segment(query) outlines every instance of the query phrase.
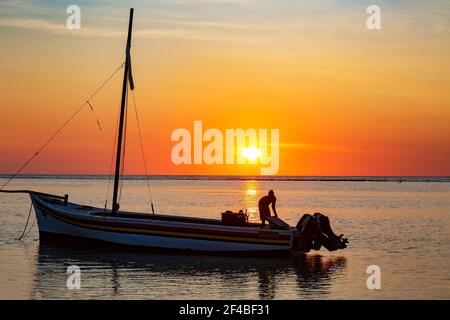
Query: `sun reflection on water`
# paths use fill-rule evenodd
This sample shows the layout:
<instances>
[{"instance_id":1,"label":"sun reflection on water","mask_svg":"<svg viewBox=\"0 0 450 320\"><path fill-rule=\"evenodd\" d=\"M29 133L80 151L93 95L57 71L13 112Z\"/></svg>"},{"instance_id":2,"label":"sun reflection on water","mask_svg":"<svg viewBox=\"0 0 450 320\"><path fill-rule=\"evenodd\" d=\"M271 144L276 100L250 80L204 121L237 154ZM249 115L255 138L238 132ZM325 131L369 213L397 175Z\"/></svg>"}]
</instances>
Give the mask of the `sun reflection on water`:
<instances>
[{"instance_id":1,"label":"sun reflection on water","mask_svg":"<svg viewBox=\"0 0 450 320\"><path fill-rule=\"evenodd\" d=\"M243 197L244 197L243 202L248 214L250 223L251 222L259 222L259 217L257 207L257 203L259 199L258 196L258 181L250 180L247 181L246 182L245 180Z\"/></svg>"}]
</instances>

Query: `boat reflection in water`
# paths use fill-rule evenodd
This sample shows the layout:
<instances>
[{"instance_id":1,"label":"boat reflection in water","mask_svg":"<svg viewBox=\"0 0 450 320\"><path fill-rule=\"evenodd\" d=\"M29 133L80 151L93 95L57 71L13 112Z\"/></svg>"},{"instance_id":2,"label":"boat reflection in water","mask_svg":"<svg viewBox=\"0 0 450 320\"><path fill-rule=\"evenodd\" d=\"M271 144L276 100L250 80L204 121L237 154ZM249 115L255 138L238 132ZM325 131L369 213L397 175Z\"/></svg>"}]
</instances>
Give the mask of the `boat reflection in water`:
<instances>
[{"instance_id":1,"label":"boat reflection in water","mask_svg":"<svg viewBox=\"0 0 450 320\"><path fill-rule=\"evenodd\" d=\"M310 254L299 257L282 259L254 257L232 257L149 253L103 250L76 247L72 245L63 245L47 241L39 243L37 265L31 299L54 299L65 298L88 299L273 299L326 298L333 283L343 276L346 266L346 259L342 257L325 257L315 254ZM67 268L71 265L79 266L81 270L81 290L71 290L67 289Z\"/></svg>"}]
</instances>

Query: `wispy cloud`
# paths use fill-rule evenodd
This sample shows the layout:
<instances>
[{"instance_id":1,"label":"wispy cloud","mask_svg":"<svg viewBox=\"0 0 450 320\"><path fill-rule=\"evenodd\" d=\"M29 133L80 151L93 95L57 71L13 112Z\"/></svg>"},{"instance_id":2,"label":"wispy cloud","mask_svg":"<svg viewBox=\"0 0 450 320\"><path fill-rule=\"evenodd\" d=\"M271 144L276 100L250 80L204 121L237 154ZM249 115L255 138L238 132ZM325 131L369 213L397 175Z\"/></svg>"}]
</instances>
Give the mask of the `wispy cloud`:
<instances>
[{"instance_id":1,"label":"wispy cloud","mask_svg":"<svg viewBox=\"0 0 450 320\"><path fill-rule=\"evenodd\" d=\"M300 1L293 3L289 1L251 0L172 0L150 2L138 1L140 15L135 16L141 29L136 28L135 36L140 37L167 38L235 42L260 40L272 36L276 39L283 37L293 37L290 41L300 41L294 37L313 33L315 38L329 38L340 39L344 34L346 38L361 36L365 29L365 5L349 1L342 9L338 0L324 0L311 3ZM49 32L56 34L97 37L121 37L126 33L122 28L127 18L126 9L123 4L112 6L103 1L94 4L82 4L82 29L74 31L66 29L64 23L66 16L64 4L60 3L54 6L41 2L23 1L4 1L0 3L0 27L6 27ZM414 3L414 7L402 9L383 3L383 18L389 30L410 32L418 30L443 33L448 32L449 1L441 0L432 5Z\"/></svg>"},{"instance_id":2,"label":"wispy cloud","mask_svg":"<svg viewBox=\"0 0 450 320\"><path fill-rule=\"evenodd\" d=\"M57 33L61 33L67 30L65 26L52 23L44 20L28 19L18 19L4 18L0 18L0 26L5 27L10 27L24 29L33 30L48 31Z\"/></svg>"},{"instance_id":3,"label":"wispy cloud","mask_svg":"<svg viewBox=\"0 0 450 320\"><path fill-rule=\"evenodd\" d=\"M112 29L90 28L83 27L79 30L70 30L63 24L53 23L45 20L33 19L20 19L0 18L0 27L5 27L36 31L49 32L54 34L93 37L122 37L127 34L123 31L117 31ZM161 29L154 28L150 29L146 29L136 30L133 36L147 38L153 37L160 38L179 38L203 40L213 40L217 38L208 34L203 35L188 30L178 29Z\"/></svg>"},{"instance_id":4,"label":"wispy cloud","mask_svg":"<svg viewBox=\"0 0 450 320\"><path fill-rule=\"evenodd\" d=\"M360 153L379 153L379 151L372 149L362 149L348 146L332 145L315 144L307 143L281 143L279 147L286 148L295 148L314 151L323 152L347 153L353 153L351 154Z\"/></svg>"},{"instance_id":5,"label":"wispy cloud","mask_svg":"<svg viewBox=\"0 0 450 320\"><path fill-rule=\"evenodd\" d=\"M140 38L157 38L180 39L206 41L247 42L253 42L257 40L255 37L250 37L247 35L241 35L234 33L220 32L219 28L238 29L242 29L247 28L243 25L235 26L210 22L197 23L192 23L192 27L186 27L190 22L184 22L180 23L174 23L171 27L163 26L153 26L134 30L133 37ZM125 30L119 31L114 29L100 28L88 28L83 26L78 30L70 30L62 23L56 23L41 19L15 18L0 18L0 27L14 28L18 29L50 33L58 35L94 37L122 37L126 36Z\"/></svg>"},{"instance_id":6,"label":"wispy cloud","mask_svg":"<svg viewBox=\"0 0 450 320\"><path fill-rule=\"evenodd\" d=\"M45 20L35 19L22 19L0 18L0 26L5 27L16 28L28 30L41 31L50 32L56 34L68 34L88 36L118 36L122 33L112 31L104 30L97 30L85 28L78 30L70 30L63 24L59 24L50 22Z\"/></svg>"}]
</instances>

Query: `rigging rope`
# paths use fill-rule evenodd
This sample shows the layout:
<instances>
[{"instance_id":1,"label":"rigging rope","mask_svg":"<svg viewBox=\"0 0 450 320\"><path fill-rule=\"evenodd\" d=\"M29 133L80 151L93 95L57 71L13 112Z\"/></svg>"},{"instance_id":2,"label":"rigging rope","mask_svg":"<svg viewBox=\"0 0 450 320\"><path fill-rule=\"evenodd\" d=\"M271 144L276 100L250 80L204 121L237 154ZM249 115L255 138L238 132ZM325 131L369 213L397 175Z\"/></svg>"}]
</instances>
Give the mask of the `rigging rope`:
<instances>
[{"instance_id":1,"label":"rigging rope","mask_svg":"<svg viewBox=\"0 0 450 320\"><path fill-rule=\"evenodd\" d=\"M126 150L127 133L128 113L128 100L129 96L128 91L128 81L126 84L126 96L125 100L124 121L124 131L123 138L122 157L122 161L120 171L120 187L119 192L118 201L119 203L121 199L124 180L124 170L125 166Z\"/></svg>"},{"instance_id":2,"label":"rigging rope","mask_svg":"<svg viewBox=\"0 0 450 320\"><path fill-rule=\"evenodd\" d=\"M61 132L78 113L89 103L88 101L95 97L100 90L105 86L118 71L124 66L125 62L123 62L103 83L99 86L83 104L79 107L75 111L62 125L31 157L31 158L26 161L5 183L1 186L0 190L2 190L21 172L51 141Z\"/></svg>"},{"instance_id":3,"label":"rigging rope","mask_svg":"<svg viewBox=\"0 0 450 320\"><path fill-rule=\"evenodd\" d=\"M135 99L135 95L133 90L132 95L135 112L137 125L139 135L140 143L142 154L144 165L148 190L149 192L149 196L152 212L154 215L154 207L152 197L151 189L150 185L149 176L146 163L146 159L143 145L143 141L141 131L140 123L138 115L137 106Z\"/></svg>"},{"instance_id":4,"label":"rigging rope","mask_svg":"<svg viewBox=\"0 0 450 320\"><path fill-rule=\"evenodd\" d=\"M89 106L96 121L98 125L100 131L102 131L102 129L99 121L93 108L90 102L88 101L90 100L86 101L86 102Z\"/></svg>"},{"instance_id":5,"label":"rigging rope","mask_svg":"<svg viewBox=\"0 0 450 320\"><path fill-rule=\"evenodd\" d=\"M114 134L114 140L112 149L112 153L110 163L109 173L108 180L108 184L107 191L106 195L105 208L104 212L106 213L109 196L110 186L112 175L113 162L114 160L115 149L117 142L117 134ZM119 115L118 113L116 123L116 127L114 132L117 133L119 124Z\"/></svg>"}]
</instances>

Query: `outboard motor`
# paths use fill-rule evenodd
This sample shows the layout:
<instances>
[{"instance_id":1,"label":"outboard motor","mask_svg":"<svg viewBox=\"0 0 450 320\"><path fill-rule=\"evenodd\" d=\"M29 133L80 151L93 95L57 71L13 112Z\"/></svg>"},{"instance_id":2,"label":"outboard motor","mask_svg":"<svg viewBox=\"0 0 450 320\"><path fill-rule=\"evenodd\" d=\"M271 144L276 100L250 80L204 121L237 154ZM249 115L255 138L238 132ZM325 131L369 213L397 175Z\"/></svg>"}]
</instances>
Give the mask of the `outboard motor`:
<instances>
[{"instance_id":1,"label":"outboard motor","mask_svg":"<svg viewBox=\"0 0 450 320\"><path fill-rule=\"evenodd\" d=\"M299 238L296 244L297 244L296 250L304 252L308 252L312 249L319 250L321 246L321 242L319 238L320 232L319 227L317 222L312 215L308 214L304 214L298 222L296 227L299 234Z\"/></svg>"},{"instance_id":2,"label":"outboard motor","mask_svg":"<svg viewBox=\"0 0 450 320\"><path fill-rule=\"evenodd\" d=\"M334 251L339 249L343 249L347 247L348 240L341 235L337 236L332 230L328 217L325 216L319 213L315 213L314 215L304 214L299 221L296 227L298 232L298 237L293 245L293 250L304 252L309 252L311 249L318 250L323 246L330 251Z\"/></svg>"},{"instance_id":3,"label":"outboard motor","mask_svg":"<svg viewBox=\"0 0 450 320\"><path fill-rule=\"evenodd\" d=\"M347 247L348 240L347 238L343 238L343 234L342 233L339 237L332 231L329 219L328 217L320 213L314 213L313 217L318 221L319 226L321 233L326 235L329 241L325 243L331 247L329 249L324 243L324 245L328 250L333 251L339 249L343 249Z\"/></svg>"}]
</instances>

